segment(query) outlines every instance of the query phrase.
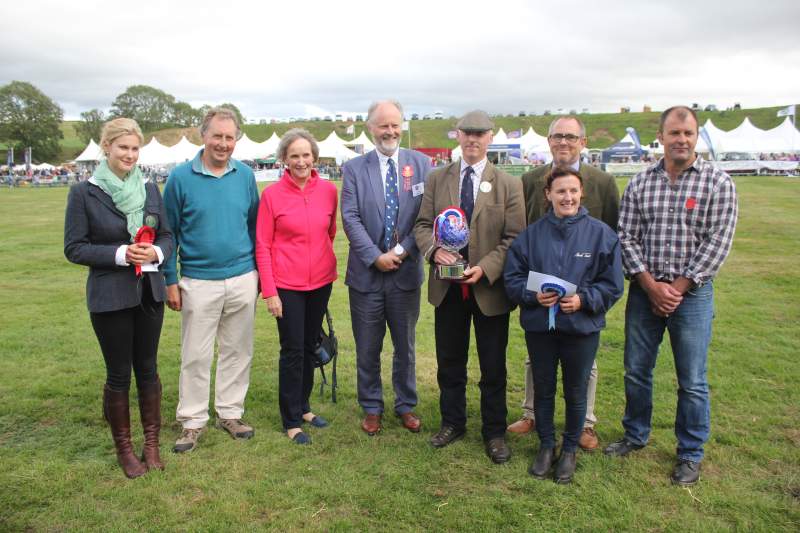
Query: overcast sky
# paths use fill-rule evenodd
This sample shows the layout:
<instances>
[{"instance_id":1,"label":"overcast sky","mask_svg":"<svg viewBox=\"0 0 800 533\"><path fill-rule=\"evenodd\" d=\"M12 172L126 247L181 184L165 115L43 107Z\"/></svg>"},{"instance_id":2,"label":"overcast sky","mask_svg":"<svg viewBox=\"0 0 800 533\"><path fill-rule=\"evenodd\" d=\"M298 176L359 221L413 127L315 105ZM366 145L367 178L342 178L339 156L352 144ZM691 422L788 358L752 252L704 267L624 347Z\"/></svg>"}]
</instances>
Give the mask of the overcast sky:
<instances>
[{"instance_id":1,"label":"overcast sky","mask_svg":"<svg viewBox=\"0 0 800 533\"><path fill-rule=\"evenodd\" d=\"M104 2L85 0L75 2L27 0L0 4L0 85L14 80L29 81L59 103L70 120L90 108L108 109L116 96L133 84L154 86L196 106L231 101L250 119L364 112L373 99L392 97L401 101L408 112L458 114L477 107L493 113L571 109L616 112L623 105L639 111L645 103L658 110L677 103L753 107L800 103L800 0L673 0L669 2L629 1L405 1L392 4L362 1L166 1Z\"/></svg>"}]
</instances>

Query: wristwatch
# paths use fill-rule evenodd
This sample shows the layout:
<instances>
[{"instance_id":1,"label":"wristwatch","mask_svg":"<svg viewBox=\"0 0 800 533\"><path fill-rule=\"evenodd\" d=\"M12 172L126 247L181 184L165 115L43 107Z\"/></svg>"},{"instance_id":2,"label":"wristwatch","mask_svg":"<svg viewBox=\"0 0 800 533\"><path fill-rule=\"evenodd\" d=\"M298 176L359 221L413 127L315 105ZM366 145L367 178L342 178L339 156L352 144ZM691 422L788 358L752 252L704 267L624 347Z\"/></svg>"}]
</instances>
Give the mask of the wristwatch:
<instances>
[{"instance_id":1,"label":"wristwatch","mask_svg":"<svg viewBox=\"0 0 800 533\"><path fill-rule=\"evenodd\" d=\"M399 243L393 248L393 252L398 256L402 256L403 255L405 251L404 247L400 244Z\"/></svg>"}]
</instances>

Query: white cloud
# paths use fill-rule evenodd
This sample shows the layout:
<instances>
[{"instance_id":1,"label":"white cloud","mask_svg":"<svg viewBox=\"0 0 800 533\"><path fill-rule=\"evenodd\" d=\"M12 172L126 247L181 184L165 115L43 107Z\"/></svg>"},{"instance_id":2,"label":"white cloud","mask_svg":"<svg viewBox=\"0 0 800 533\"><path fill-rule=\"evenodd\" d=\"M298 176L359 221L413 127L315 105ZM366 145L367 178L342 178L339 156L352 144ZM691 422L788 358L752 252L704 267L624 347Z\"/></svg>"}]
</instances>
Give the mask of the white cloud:
<instances>
[{"instance_id":1,"label":"white cloud","mask_svg":"<svg viewBox=\"0 0 800 533\"><path fill-rule=\"evenodd\" d=\"M761 3L676 0L665 4L644 1L502 2L425 2L414 0L395 5L360 1L337 3L314 0L298 3L228 1L158 2L147 0L126 4L91 1L72 3L34 0L0 5L0 46L5 56L0 66L0 84L16 79L32 82L62 105L70 118L91 107L108 108L116 96L132 84L150 84L194 105L232 101L249 117L326 115L343 109L362 113L373 99L397 97L409 112L457 114L479 106L494 113L569 108L609 111L627 105L637 108L646 103L659 109L677 103L715 103L723 107L737 101L747 106L792 104L800 93L800 41L794 26L798 12L795 1L771 1L767 10Z\"/></svg>"}]
</instances>

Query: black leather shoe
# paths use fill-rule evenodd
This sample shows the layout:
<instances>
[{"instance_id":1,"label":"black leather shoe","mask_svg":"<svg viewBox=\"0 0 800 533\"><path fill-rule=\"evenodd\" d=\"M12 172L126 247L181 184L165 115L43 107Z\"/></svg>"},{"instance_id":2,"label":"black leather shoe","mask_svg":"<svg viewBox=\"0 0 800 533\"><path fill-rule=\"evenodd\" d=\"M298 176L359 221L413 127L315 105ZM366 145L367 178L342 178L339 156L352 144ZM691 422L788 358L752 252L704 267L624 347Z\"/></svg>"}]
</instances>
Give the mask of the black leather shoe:
<instances>
[{"instance_id":1,"label":"black leather shoe","mask_svg":"<svg viewBox=\"0 0 800 533\"><path fill-rule=\"evenodd\" d=\"M700 463L684 459L680 459L673 471L671 478L673 484L681 486L690 486L694 485L699 481L700 475Z\"/></svg>"},{"instance_id":2,"label":"black leather shoe","mask_svg":"<svg viewBox=\"0 0 800 533\"><path fill-rule=\"evenodd\" d=\"M442 426L438 433L433 436L430 441L432 446L436 448L441 448L450 444L463 437L465 433L465 429L457 429L452 426Z\"/></svg>"},{"instance_id":3,"label":"black leather shoe","mask_svg":"<svg viewBox=\"0 0 800 533\"><path fill-rule=\"evenodd\" d=\"M644 446L635 444L624 438L611 444L604 449L604 453L610 456L623 457L634 451L641 450Z\"/></svg>"},{"instance_id":4,"label":"black leather shoe","mask_svg":"<svg viewBox=\"0 0 800 533\"><path fill-rule=\"evenodd\" d=\"M507 462L511 456L511 452L503 437L497 437L486 441L485 446L486 452L493 462L497 464L501 464Z\"/></svg>"},{"instance_id":5,"label":"black leather shoe","mask_svg":"<svg viewBox=\"0 0 800 533\"><path fill-rule=\"evenodd\" d=\"M556 467L554 477L554 481L558 484L567 484L571 482L576 468L576 452L562 451Z\"/></svg>"},{"instance_id":6,"label":"black leather shoe","mask_svg":"<svg viewBox=\"0 0 800 533\"><path fill-rule=\"evenodd\" d=\"M550 471L555 460L554 448L540 448L534 461L528 470L529 474L538 479L547 479L548 474Z\"/></svg>"}]
</instances>

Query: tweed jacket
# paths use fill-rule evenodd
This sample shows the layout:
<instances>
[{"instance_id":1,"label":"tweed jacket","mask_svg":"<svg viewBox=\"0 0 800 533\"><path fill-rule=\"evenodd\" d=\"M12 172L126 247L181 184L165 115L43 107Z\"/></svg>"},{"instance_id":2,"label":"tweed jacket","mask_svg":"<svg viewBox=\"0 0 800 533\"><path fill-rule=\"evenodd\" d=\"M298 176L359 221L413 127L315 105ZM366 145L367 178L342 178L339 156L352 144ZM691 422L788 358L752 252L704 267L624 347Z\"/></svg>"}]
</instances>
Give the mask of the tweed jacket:
<instances>
[{"instance_id":1,"label":"tweed jacket","mask_svg":"<svg viewBox=\"0 0 800 533\"><path fill-rule=\"evenodd\" d=\"M64 242L64 252L67 259L73 263L89 266L89 274L86 287L87 304L89 311L95 313L121 310L139 305L142 298L142 285L136 275L134 265L118 266L115 261L118 246L131 243L125 215L116 208L111 197L96 185L86 181L73 186L69 193L65 217ZM161 195L156 184L147 183L143 218L155 221L156 237L154 244L161 248L165 261L173 251L172 233L166 215ZM154 302L163 302L166 297L164 274L160 271L144 273L149 279Z\"/></svg>"},{"instance_id":2,"label":"tweed jacket","mask_svg":"<svg viewBox=\"0 0 800 533\"><path fill-rule=\"evenodd\" d=\"M470 236L468 251L471 266L480 266L485 274L473 287L474 296L482 313L487 316L494 316L511 311L515 307L506 295L503 280L503 271L507 250L514 239L525 227L525 210L520 179L503 172L488 161L481 177L481 186L477 195L470 225ZM417 245L425 260L430 263L428 290L428 301L435 306L440 306L452 282L435 279L432 259L435 248L432 232L434 219L445 208L459 205L460 164L459 160L429 173L414 231Z\"/></svg>"},{"instance_id":3,"label":"tweed jacket","mask_svg":"<svg viewBox=\"0 0 800 533\"><path fill-rule=\"evenodd\" d=\"M603 221L613 230L617 230L619 211L619 194L617 184L613 176L585 163L580 163L579 171L584 179L583 188L584 194L581 200L581 205L586 208L590 216ZM551 163L537 167L522 176L522 181L526 206L527 224L532 224L545 215L549 207L543 190L552 167Z\"/></svg>"}]
</instances>

